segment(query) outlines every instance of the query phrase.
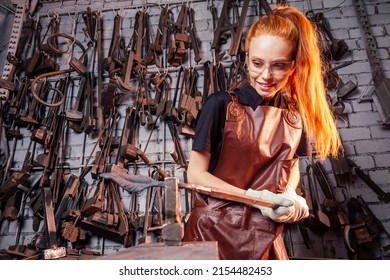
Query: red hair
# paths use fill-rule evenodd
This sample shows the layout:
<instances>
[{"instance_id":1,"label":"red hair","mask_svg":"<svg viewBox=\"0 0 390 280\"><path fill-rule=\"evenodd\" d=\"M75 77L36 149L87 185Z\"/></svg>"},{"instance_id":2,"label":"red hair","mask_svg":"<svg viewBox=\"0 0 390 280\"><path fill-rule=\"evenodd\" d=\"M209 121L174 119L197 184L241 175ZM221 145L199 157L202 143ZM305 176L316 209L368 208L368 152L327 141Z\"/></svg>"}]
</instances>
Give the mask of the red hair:
<instances>
[{"instance_id":1,"label":"red hair","mask_svg":"<svg viewBox=\"0 0 390 280\"><path fill-rule=\"evenodd\" d=\"M285 89L288 94L296 101L298 109L301 115L305 131L308 136L312 141L318 156L322 159L329 155L336 157L342 149L341 140L337 128L334 116L330 108L326 95L326 90L324 82L323 67L317 35L315 28L305 15L293 7L283 6L276 6L273 10L271 15L263 16L252 25L247 34L245 45L246 52L248 52L249 45L252 38L262 35L274 35L279 36L291 42L294 46L294 51L295 69L290 78Z\"/></svg>"}]
</instances>

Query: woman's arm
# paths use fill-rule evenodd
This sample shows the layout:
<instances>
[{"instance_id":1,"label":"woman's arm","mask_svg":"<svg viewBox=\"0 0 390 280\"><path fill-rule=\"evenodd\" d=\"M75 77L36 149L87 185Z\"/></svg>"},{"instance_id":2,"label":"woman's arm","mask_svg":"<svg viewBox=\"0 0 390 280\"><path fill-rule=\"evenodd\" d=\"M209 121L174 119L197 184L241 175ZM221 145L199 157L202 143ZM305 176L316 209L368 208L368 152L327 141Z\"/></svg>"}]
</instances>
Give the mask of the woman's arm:
<instances>
[{"instance_id":1,"label":"woman's arm","mask_svg":"<svg viewBox=\"0 0 390 280\"><path fill-rule=\"evenodd\" d=\"M236 187L222 180L208 172L210 157L210 153L206 152L196 151L192 150L190 156L187 175L188 177L188 182L200 185L236 192L240 194L245 194L245 190ZM288 183L295 189L298 185L300 178L299 159L294 165L291 172Z\"/></svg>"},{"instance_id":2,"label":"woman's arm","mask_svg":"<svg viewBox=\"0 0 390 280\"><path fill-rule=\"evenodd\" d=\"M236 187L222 180L208 172L210 157L211 157L210 153L206 152L196 151L192 150L190 156L187 175L188 177L188 182L191 183L228 191L235 192L239 194L245 194L245 190Z\"/></svg>"},{"instance_id":3,"label":"woman's arm","mask_svg":"<svg viewBox=\"0 0 390 280\"><path fill-rule=\"evenodd\" d=\"M290 176L288 182L288 184L292 186L295 190L300 180L300 173L299 162L299 158L295 163L291 170Z\"/></svg>"}]
</instances>

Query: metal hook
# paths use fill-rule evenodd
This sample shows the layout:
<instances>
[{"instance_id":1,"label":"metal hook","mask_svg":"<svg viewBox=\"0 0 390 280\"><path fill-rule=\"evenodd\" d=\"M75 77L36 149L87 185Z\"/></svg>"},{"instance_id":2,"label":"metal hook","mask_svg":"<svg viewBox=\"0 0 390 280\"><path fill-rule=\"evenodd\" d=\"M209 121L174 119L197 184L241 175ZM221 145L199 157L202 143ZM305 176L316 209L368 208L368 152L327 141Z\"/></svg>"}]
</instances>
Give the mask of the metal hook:
<instances>
[{"instance_id":1,"label":"metal hook","mask_svg":"<svg viewBox=\"0 0 390 280\"><path fill-rule=\"evenodd\" d=\"M14 77L18 85L22 84L22 83L16 75L14 76L16 77Z\"/></svg>"},{"instance_id":2,"label":"metal hook","mask_svg":"<svg viewBox=\"0 0 390 280\"><path fill-rule=\"evenodd\" d=\"M53 11L55 19L58 20L60 19L60 16L57 11Z\"/></svg>"},{"instance_id":3,"label":"metal hook","mask_svg":"<svg viewBox=\"0 0 390 280\"><path fill-rule=\"evenodd\" d=\"M112 12L114 12L114 14L119 15L118 10L113 8L112 6L111 8Z\"/></svg>"},{"instance_id":4,"label":"metal hook","mask_svg":"<svg viewBox=\"0 0 390 280\"><path fill-rule=\"evenodd\" d=\"M75 14L75 18L71 16L71 14L72 13L68 12L68 15L71 19L72 20L75 22L77 22L79 14L76 10Z\"/></svg>"}]
</instances>

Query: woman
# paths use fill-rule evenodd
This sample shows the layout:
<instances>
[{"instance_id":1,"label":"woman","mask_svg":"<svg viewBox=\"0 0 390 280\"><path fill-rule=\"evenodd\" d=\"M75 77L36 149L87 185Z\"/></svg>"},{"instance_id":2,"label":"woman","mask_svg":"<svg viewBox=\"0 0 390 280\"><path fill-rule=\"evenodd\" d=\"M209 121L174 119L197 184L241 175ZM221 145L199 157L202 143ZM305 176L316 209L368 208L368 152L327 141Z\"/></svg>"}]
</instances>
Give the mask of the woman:
<instances>
[{"instance_id":1,"label":"woman","mask_svg":"<svg viewBox=\"0 0 390 280\"><path fill-rule=\"evenodd\" d=\"M247 79L227 92L217 92L209 96L199 117L188 167L188 182L194 183L263 199L280 205L277 209L262 207L257 208L196 194L195 204L186 227L184 241L218 241L220 259L288 259L282 238L283 223L292 223L308 217L308 207L305 200L296 194L295 190L300 179L298 156L307 154L309 140L311 140L318 156L322 159L329 155L336 157L341 148L341 144L334 118L328 105L322 73L322 63L315 30L308 19L299 11L291 7L277 6L270 15L262 17L252 25L247 34L245 45L247 70Z\"/></svg>"}]
</instances>

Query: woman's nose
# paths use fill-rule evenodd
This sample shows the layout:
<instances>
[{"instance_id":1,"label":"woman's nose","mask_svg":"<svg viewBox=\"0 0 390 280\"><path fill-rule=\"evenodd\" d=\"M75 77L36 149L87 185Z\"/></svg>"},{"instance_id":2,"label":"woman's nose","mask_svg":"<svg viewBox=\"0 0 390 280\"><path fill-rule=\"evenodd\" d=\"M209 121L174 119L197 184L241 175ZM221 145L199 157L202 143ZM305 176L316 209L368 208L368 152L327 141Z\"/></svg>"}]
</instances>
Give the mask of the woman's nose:
<instances>
[{"instance_id":1,"label":"woman's nose","mask_svg":"<svg viewBox=\"0 0 390 280\"><path fill-rule=\"evenodd\" d=\"M272 73L269 67L266 67L262 73L261 76L263 79L268 79L272 78Z\"/></svg>"}]
</instances>

